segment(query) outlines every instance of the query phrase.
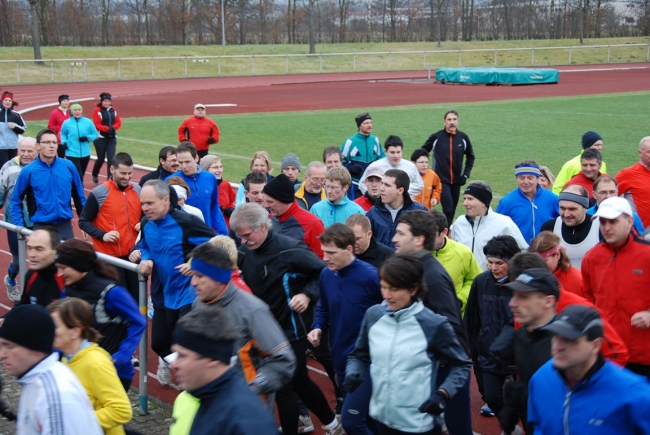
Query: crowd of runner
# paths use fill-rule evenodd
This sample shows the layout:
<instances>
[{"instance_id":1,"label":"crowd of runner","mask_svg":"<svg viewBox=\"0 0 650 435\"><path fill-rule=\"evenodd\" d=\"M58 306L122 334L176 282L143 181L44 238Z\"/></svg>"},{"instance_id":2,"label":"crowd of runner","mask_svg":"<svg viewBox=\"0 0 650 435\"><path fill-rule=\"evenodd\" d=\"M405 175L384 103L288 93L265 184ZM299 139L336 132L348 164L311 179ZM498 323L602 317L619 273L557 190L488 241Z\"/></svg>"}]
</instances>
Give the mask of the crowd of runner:
<instances>
[{"instance_id":1,"label":"crowd of runner","mask_svg":"<svg viewBox=\"0 0 650 435\"><path fill-rule=\"evenodd\" d=\"M178 145L161 148L158 168L138 181L132 179L134 163L129 153L117 152L117 132L122 124L109 93L102 93L91 118L83 118L83 107L62 94L47 127L31 138L11 92L3 91L0 115L0 202L6 222L35 231L26 239L27 274L20 278L17 234L7 231L12 260L3 281L15 306L0 321L0 356L6 372L24 385L17 414L17 434L130 434L131 407L127 396L138 362L135 349L149 322L138 306L138 275L99 260L97 252L134 263L149 280L151 348L159 356L156 377L162 385L178 384L182 392L175 401L170 435L312 433L317 419L325 433L334 435L473 434L470 401L470 376L472 369L483 401L481 416L498 418L503 434L650 434L650 242L644 238L650 221L650 136L640 139L638 160L615 175L606 173L604 139L593 130L582 134L582 150L553 176L551 169L532 159L514 163L513 190L494 204L491 185L471 177L477 159L469 136L458 129L459 115L454 109L444 113L442 126L405 160L402 139L392 134L382 143L372 132L373 120L367 111L355 117L357 132L338 146L324 147L322 159L303 166L297 154L284 154L277 176L269 153L258 150L250 160L250 174L232 184L218 155L219 129L200 103L178 129ZM329 376L337 400L331 404L307 371L307 358L317 359ZM98 157L90 174L95 186L86 197L83 184L93 143ZM106 155L107 181L98 180ZM80 230L72 228L75 208ZM454 220L461 199L464 212Z\"/></svg>"}]
</instances>

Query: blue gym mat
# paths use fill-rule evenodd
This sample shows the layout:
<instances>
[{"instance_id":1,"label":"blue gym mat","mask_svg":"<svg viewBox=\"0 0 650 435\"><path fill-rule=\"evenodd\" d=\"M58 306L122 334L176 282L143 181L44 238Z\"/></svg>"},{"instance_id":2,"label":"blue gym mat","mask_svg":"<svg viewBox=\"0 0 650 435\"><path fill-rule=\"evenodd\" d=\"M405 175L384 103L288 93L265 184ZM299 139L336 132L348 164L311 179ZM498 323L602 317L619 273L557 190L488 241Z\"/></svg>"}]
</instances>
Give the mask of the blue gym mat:
<instances>
[{"instance_id":1,"label":"blue gym mat","mask_svg":"<svg viewBox=\"0 0 650 435\"><path fill-rule=\"evenodd\" d=\"M440 68L436 70L436 81L444 83L485 84L505 84L520 85L541 84L558 83L559 79L559 71L554 69L502 68L486 68L478 67L476 68Z\"/></svg>"}]
</instances>

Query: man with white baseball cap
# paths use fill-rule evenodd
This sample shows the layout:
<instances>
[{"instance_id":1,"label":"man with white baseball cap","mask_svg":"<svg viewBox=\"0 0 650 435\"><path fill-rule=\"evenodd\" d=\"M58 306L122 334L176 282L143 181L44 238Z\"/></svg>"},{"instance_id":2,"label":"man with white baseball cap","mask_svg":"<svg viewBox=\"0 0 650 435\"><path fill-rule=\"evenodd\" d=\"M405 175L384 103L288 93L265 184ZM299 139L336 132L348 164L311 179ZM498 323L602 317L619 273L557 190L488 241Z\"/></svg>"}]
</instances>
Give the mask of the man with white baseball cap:
<instances>
[{"instance_id":1,"label":"man with white baseball cap","mask_svg":"<svg viewBox=\"0 0 650 435\"><path fill-rule=\"evenodd\" d=\"M598 218L603 241L592 248L583 258L582 267L584 294L600 308L604 317L612 324L627 346L629 353L627 368L650 379L650 302L650 242L641 238L632 230L633 222L632 208L627 200L621 197L611 197L601 203L593 219Z\"/></svg>"},{"instance_id":2,"label":"man with white baseball cap","mask_svg":"<svg viewBox=\"0 0 650 435\"><path fill-rule=\"evenodd\" d=\"M587 433L591 435L614 434L650 433L650 420L646 417L650 406L650 381L604 360L599 352L603 342L603 323L597 311L590 307L579 305L568 305L553 322L541 328L552 333L552 358L535 373L529 384L528 421L537 433Z\"/></svg>"}]
</instances>

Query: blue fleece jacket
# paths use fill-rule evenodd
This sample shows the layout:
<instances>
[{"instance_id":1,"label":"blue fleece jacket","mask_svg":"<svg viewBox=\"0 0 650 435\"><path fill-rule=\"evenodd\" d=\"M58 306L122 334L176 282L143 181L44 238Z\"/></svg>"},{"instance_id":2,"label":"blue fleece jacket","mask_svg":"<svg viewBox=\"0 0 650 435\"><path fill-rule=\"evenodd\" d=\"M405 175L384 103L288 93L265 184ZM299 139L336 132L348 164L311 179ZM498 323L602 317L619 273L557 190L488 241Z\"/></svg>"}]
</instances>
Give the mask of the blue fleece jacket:
<instances>
[{"instance_id":1,"label":"blue fleece jacket","mask_svg":"<svg viewBox=\"0 0 650 435\"><path fill-rule=\"evenodd\" d=\"M333 271L326 267L322 271L320 277L320 297L316 309L316 319L311 329L320 329L324 332L329 331L330 335L332 358L335 372L339 375L344 376L348 353L352 351L356 342L365 313L368 308L381 302L383 298L381 294L377 269L369 264L355 258L351 264L337 271Z\"/></svg>"},{"instance_id":2,"label":"blue fleece jacket","mask_svg":"<svg viewBox=\"0 0 650 435\"><path fill-rule=\"evenodd\" d=\"M98 133L91 119L83 117L78 118L72 117L65 121L62 125L60 134L62 143L67 145L66 152L66 157L71 157L80 158L90 156L91 150L90 143L98 137ZM85 136L88 140L84 142L80 142L80 138Z\"/></svg>"},{"instance_id":3,"label":"blue fleece jacket","mask_svg":"<svg viewBox=\"0 0 650 435\"><path fill-rule=\"evenodd\" d=\"M309 211L321 219L325 227L326 228L335 223L344 223L348 217L354 214L365 214L365 212L361 206L352 201L347 196L340 199L342 200L335 204L328 199L320 201L313 205Z\"/></svg>"},{"instance_id":4,"label":"blue fleece jacket","mask_svg":"<svg viewBox=\"0 0 650 435\"><path fill-rule=\"evenodd\" d=\"M163 287L165 307L169 309L178 309L193 302L196 296L194 289L190 283L191 277L182 275L175 267L181 265L187 261L192 250L215 235L209 227L197 217L176 209L172 209L162 218L156 221L143 220L142 227L141 249L142 261L151 260L155 263L160 281Z\"/></svg>"},{"instance_id":5,"label":"blue fleece jacket","mask_svg":"<svg viewBox=\"0 0 650 435\"><path fill-rule=\"evenodd\" d=\"M22 200L26 199L28 212L32 223L55 225L74 217L70 205L70 199L73 199L79 216L86 201L83 185L76 169L72 162L56 157L51 166L38 158L22 169L17 179L11 199L11 212L12 222L18 226L24 226L24 222L22 210Z\"/></svg>"},{"instance_id":6,"label":"blue fleece jacket","mask_svg":"<svg viewBox=\"0 0 650 435\"><path fill-rule=\"evenodd\" d=\"M559 201L558 196L551 191L538 186L535 194L532 200L525 196L519 188L515 189L502 198L497 208L496 212L510 217L520 230L527 244L540 233L541 227L546 221L559 217Z\"/></svg>"},{"instance_id":7,"label":"blue fleece jacket","mask_svg":"<svg viewBox=\"0 0 650 435\"><path fill-rule=\"evenodd\" d=\"M188 185L191 192L185 203L200 209L203 214L206 223L219 235L228 235L228 230L219 204L218 189L218 183L216 177L209 172L203 170L197 165L197 172L190 176L186 176L181 170L171 175L166 180L174 176L181 177Z\"/></svg>"},{"instance_id":8,"label":"blue fleece jacket","mask_svg":"<svg viewBox=\"0 0 650 435\"><path fill-rule=\"evenodd\" d=\"M534 434L570 434L610 435L650 434L650 383L647 378L637 375L626 369L621 368L609 362L598 362L590 369L585 377L571 388L553 364L555 360L551 359L534 374L529 383L528 406L528 421L534 429Z\"/></svg>"},{"instance_id":9,"label":"blue fleece jacket","mask_svg":"<svg viewBox=\"0 0 650 435\"><path fill-rule=\"evenodd\" d=\"M394 237L399 217L405 212L412 210L428 210L422 204L415 202L408 196L404 200L404 205L398 212L394 221L390 212L383 203L379 203L370 208L366 214L371 223L372 234L378 242L385 245L394 250L395 247L391 239Z\"/></svg>"}]
</instances>

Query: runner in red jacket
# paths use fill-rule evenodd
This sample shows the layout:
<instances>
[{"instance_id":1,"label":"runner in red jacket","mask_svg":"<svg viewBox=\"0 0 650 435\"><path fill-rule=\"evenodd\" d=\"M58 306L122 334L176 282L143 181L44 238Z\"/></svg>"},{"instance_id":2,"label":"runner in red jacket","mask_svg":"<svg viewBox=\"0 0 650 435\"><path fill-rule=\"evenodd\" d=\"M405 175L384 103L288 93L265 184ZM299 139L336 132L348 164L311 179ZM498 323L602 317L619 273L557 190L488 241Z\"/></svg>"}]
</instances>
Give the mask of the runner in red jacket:
<instances>
[{"instance_id":1,"label":"runner in red jacket","mask_svg":"<svg viewBox=\"0 0 650 435\"><path fill-rule=\"evenodd\" d=\"M184 120L178 129L178 136L179 142L188 141L193 143L196 147L198 155L201 158L208 154L208 150L210 145L218 143L220 136L220 132L216 123L211 119L206 117L206 109L205 105L199 103L194 106L194 115Z\"/></svg>"}]
</instances>

